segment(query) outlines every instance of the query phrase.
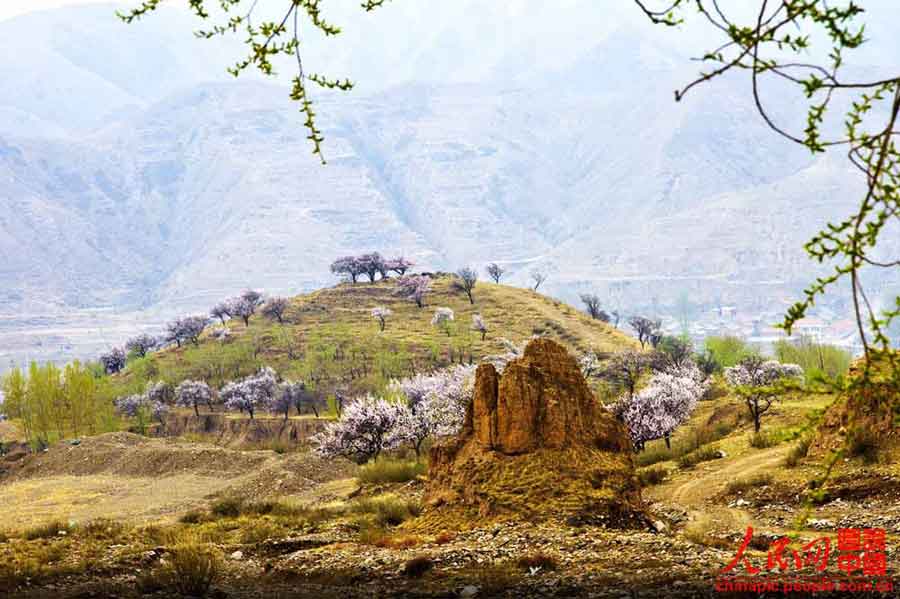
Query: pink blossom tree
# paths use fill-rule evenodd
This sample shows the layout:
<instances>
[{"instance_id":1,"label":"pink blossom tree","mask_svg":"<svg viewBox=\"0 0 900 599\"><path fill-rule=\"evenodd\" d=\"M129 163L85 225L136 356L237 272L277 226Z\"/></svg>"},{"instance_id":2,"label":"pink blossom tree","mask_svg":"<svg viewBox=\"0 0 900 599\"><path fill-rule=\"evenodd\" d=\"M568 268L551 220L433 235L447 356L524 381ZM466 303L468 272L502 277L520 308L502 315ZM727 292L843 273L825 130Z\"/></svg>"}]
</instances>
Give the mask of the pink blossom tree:
<instances>
[{"instance_id":1,"label":"pink blossom tree","mask_svg":"<svg viewBox=\"0 0 900 599\"><path fill-rule=\"evenodd\" d=\"M647 441L663 438L670 448L670 436L674 430L688 419L705 391L702 374L693 367L655 374L645 388L634 394L625 394L612 407L612 412L628 427L635 449L642 450Z\"/></svg>"},{"instance_id":2,"label":"pink blossom tree","mask_svg":"<svg viewBox=\"0 0 900 599\"><path fill-rule=\"evenodd\" d=\"M346 404L343 408L340 420L330 424L323 431L312 438L317 454L325 458L344 457L360 465L379 457L383 451L394 448L398 440L392 433L400 417L402 406L370 395L365 397L357 398Z\"/></svg>"}]
</instances>

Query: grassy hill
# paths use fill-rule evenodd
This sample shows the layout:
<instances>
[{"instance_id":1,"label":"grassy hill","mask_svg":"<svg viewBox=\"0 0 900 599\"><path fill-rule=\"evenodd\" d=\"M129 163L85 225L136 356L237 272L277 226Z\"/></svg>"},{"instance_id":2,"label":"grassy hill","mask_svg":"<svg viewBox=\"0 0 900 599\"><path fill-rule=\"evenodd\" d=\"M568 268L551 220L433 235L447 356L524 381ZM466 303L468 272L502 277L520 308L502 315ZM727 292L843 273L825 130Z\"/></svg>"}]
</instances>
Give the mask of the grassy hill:
<instances>
[{"instance_id":1,"label":"grassy hill","mask_svg":"<svg viewBox=\"0 0 900 599\"><path fill-rule=\"evenodd\" d=\"M215 386L252 373L262 366L271 366L284 378L303 380L325 395L339 388L353 393L380 390L390 379L457 363L477 362L481 357L505 352L503 338L518 344L536 334L555 339L577 354L591 349L602 354L638 345L634 339L610 325L593 319L575 308L530 290L480 281L474 291L474 306L463 293L452 289L453 276L438 275L422 309L396 294L396 280L340 285L292 298L283 325L255 315L247 328L239 319L228 321L229 339L220 342L208 330L198 344L172 348L130 361L127 369L114 381L119 393L142 391L147 381L160 379L174 384L188 378L203 379ZM456 318L447 329L430 324L437 307L450 307ZM374 306L385 306L392 311L383 332L370 313ZM471 328L473 314L481 314L490 329L485 339Z\"/></svg>"}]
</instances>

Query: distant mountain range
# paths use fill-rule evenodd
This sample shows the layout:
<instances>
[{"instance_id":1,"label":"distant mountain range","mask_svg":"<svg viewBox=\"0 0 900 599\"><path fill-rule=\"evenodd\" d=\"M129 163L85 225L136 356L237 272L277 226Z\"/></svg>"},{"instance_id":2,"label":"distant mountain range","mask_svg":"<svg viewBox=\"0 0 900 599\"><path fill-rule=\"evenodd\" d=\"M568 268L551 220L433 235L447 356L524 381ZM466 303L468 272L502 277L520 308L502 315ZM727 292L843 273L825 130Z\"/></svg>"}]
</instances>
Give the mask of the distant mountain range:
<instances>
[{"instance_id":1,"label":"distant mountain range","mask_svg":"<svg viewBox=\"0 0 900 599\"><path fill-rule=\"evenodd\" d=\"M333 281L328 264L336 255L377 249L385 254L406 254L430 270L498 262L508 266L510 281L526 285L532 268L550 274L544 290L572 301L580 291L596 290L611 306L634 310L672 302L687 293L694 302L726 301L752 309L790 298L818 272L804 254L801 244L828 219L844 218L856 201L859 179L838 156L815 159L760 125L743 81L725 80L699 90L681 104L670 93L692 72L683 55L631 26L598 33L598 42L553 71L514 55L491 54L479 81L413 82L443 46L439 38L398 67L410 81L366 92L316 95L326 139L326 167L311 156L296 109L280 85L256 80L230 81L220 74L232 55L222 56L222 47L191 40L185 15L168 11L128 28L110 18L110 7L59 10L0 23L0 49L20 59L0 64L0 316L16 317L16 325L0 326L0 362L6 347L16 346L19 329L33 326L33 317L54 317L52 347L26 345L5 351L17 361L27 355L75 356L117 339L83 332L74 343L66 343L66 328L99 309L129 315L136 327L173 314L206 309L212 302L249 286L279 293L299 292ZM803 106L788 96L773 109L786 122L801 123ZM528 38L509 43L523 52Z\"/></svg>"}]
</instances>

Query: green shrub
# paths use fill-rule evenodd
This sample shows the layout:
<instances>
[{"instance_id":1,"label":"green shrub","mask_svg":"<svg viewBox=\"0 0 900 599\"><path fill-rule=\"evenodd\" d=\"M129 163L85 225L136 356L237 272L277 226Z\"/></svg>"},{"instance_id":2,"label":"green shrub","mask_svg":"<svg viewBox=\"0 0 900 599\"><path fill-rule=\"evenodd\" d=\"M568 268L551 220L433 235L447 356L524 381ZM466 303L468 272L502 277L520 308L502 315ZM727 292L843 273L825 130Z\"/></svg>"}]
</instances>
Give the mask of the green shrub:
<instances>
[{"instance_id":1,"label":"green shrub","mask_svg":"<svg viewBox=\"0 0 900 599\"><path fill-rule=\"evenodd\" d=\"M649 466L663 461L676 460L689 453L693 452L710 443L720 440L732 432L738 426L738 420L732 421L720 421L713 424L707 424L690 429L684 436L673 441L671 449L666 448L662 441L656 441L649 447L635 457L635 461L638 466Z\"/></svg>"},{"instance_id":2,"label":"green shrub","mask_svg":"<svg viewBox=\"0 0 900 599\"><path fill-rule=\"evenodd\" d=\"M762 473L750 477L734 480L728 483L725 490L727 494L735 494L743 492L753 488L765 486L771 484L773 478L770 473Z\"/></svg>"},{"instance_id":3,"label":"green shrub","mask_svg":"<svg viewBox=\"0 0 900 599\"><path fill-rule=\"evenodd\" d=\"M740 338L732 336L724 336L718 337L715 336L706 338L705 343L706 349L715 361L718 364L723 368L734 366L744 358L750 355L754 355L758 353L754 348Z\"/></svg>"},{"instance_id":4,"label":"green shrub","mask_svg":"<svg viewBox=\"0 0 900 599\"><path fill-rule=\"evenodd\" d=\"M848 373L852 358L851 353L834 346L821 344L805 338L797 344L791 343L785 340L777 341L774 347L776 358L782 363L797 363L803 368L807 382L812 382L824 379L834 380Z\"/></svg>"},{"instance_id":5,"label":"green shrub","mask_svg":"<svg viewBox=\"0 0 900 599\"><path fill-rule=\"evenodd\" d=\"M648 468L637 472L642 486L653 486L661 483L668 477L668 471L665 467L659 466Z\"/></svg>"},{"instance_id":6,"label":"green shrub","mask_svg":"<svg viewBox=\"0 0 900 599\"><path fill-rule=\"evenodd\" d=\"M680 469L689 469L694 467L698 464L707 461L718 459L721 457L718 447L713 446L706 446L701 448L680 457L678 462Z\"/></svg>"},{"instance_id":7,"label":"green shrub","mask_svg":"<svg viewBox=\"0 0 900 599\"><path fill-rule=\"evenodd\" d=\"M769 433L757 432L749 436L749 445L754 448L761 449L773 447L779 444L781 440L777 435Z\"/></svg>"},{"instance_id":8,"label":"green shrub","mask_svg":"<svg viewBox=\"0 0 900 599\"><path fill-rule=\"evenodd\" d=\"M357 475L358 481L366 483L397 483L411 481L426 471L426 465L422 462L386 459L380 459L359 468Z\"/></svg>"}]
</instances>

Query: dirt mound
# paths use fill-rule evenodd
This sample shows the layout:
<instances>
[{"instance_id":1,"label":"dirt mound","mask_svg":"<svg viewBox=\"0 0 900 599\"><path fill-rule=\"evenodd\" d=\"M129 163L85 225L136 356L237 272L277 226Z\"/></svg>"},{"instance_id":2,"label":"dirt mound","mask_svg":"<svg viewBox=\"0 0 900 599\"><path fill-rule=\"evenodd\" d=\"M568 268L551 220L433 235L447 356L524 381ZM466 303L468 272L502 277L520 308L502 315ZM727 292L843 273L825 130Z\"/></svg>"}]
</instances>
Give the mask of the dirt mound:
<instances>
[{"instance_id":1,"label":"dirt mound","mask_svg":"<svg viewBox=\"0 0 900 599\"><path fill-rule=\"evenodd\" d=\"M545 338L530 342L522 357L511 362L500 377L490 363L477 369L474 395L461 436L431 450L430 481L425 501L431 508L421 522L445 525L447 520L522 517L535 521L559 517L580 522L619 525L643 520L639 484L634 474L631 446L627 431L611 414L596 404L574 359L559 345Z\"/></svg>"},{"instance_id":2,"label":"dirt mound","mask_svg":"<svg viewBox=\"0 0 900 599\"><path fill-rule=\"evenodd\" d=\"M199 477L213 477L234 482L234 491L248 498L303 493L323 482L353 476L354 469L351 463L339 460L325 461L307 452L296 452L281 456L270 451L239 451L211 445L166 439L153 439L130 433L117 432L86 438L77 444L62 442L51 447L48 451L29 456L8 478L20 480L39 477L107 475L140 478L159 478L188 475Z\"/></svg>"},{"instance_id":3,"label":"dirt mound","mask_svg":"<svg viewBox=\"0 0 900 599\"><path fill-rule=\"evenodd\" d=\"M167 437L176 437L188 434L201 436L206 441L227 447L238 448L245 447L252 448L266 443L273 444L277 443L287 447L294 447L308 443L310 438L324 429L329 420L314 418L291 418L286 421L282 418L260 418L250 419L246 417L235 418L227 414L217 413L205 413L197 416L193 413L174 412L169 415L162 426L155 430L154 434Z\"/></svg>"},{"instance_id":4,"label":"dirt mound","mask_svg":"<svg viewBox=\"0 0 900 599\"><path fill-rule=\"evenodd\" d=\"M244 474L262 465L268 458L264 453L238 452L213 446L146 438L132 433L118 432L85 438L76 444L64 442L53 445L48 451L37 454L27 460L16 476L22 477L67 475L74 476L105 474L140 477L155 477L190 472L190 474L229 477Z\"/></svg>"},{"instance_id":5,"label":"dirt mound","mask_svg":"<svg viewBox=\"0 0 900 599\"><path fill-rule=\"evenodd\" d=\"M810 448L810 456L822 457L847 445L848 436L866 439L882 448L900 443L900 428L897 424L900 413L900 382L887 357L874 357L867 383L862 380L865 364L861 359L853 364L848 376L853 381L849 389L826 413ZM900 361L900 354L894 357Z\"/></svg>"}]
</instances>

